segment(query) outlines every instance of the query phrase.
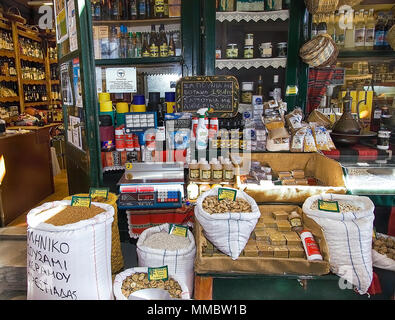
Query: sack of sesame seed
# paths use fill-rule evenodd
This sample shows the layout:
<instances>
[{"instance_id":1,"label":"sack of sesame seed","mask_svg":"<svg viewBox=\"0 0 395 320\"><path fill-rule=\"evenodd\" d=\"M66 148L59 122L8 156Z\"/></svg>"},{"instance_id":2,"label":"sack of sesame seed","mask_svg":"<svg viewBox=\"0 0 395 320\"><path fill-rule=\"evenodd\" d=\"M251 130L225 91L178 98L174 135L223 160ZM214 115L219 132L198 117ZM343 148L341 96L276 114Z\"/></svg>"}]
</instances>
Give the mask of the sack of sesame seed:
<instances>
[{"instance_id":1,"label":"sack of sesame seed","mask_svg":"<svg viewBox=\"0 0 395 320\"><path fill-rule=\"evenodd\" d=\"M191 231L185 226L176 226L179 231L169 233L170 228L174 229L174 225L168 224L163 224L158 226L149 228L143 231L139 237L136 246L139 267L159 267L164 265L168 266L169 273L177 275L186 285L191 296L192 296L194 280L194 262L196 251L196 247L194 237Z\"/></svg>"},{"instance_id":2,"label":"sack of sesame seed","mask_svg":"<svg viewBox=\"0 0 395 320\"><path fill-rule=\"evenodd\" d=\"M331 271L340 277L353 285L360 294L365 294L368 290L373 279L372 256L371 252L372 248L373 221L374 219L374 204L368 197L351 195L326 194L322 194L307 198L303 205L303 212L321 226L328 246L330 258L329 259Z\"/></svg>"}]
</instances>

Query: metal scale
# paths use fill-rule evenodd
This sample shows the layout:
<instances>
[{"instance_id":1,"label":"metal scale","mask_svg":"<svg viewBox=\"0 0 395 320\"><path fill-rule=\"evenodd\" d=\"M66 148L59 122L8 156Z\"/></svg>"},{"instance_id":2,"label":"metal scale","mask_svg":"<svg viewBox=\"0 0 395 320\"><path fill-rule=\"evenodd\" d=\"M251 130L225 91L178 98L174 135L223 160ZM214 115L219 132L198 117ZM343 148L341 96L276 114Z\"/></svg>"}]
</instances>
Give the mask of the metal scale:
<instances>
[{"instance_id":1,"label":"metal scale","mask_svg":"<svg viewBox=\"0 0 395 320\"><path fill-rule=\"evenodd\" d=\"M175 208L182 207L182 201L184 197L184 167L183 163L128 163L124 174L118 183L119 191L118 208L127 210L132 209Z\"/></svg>"}]
</instances>

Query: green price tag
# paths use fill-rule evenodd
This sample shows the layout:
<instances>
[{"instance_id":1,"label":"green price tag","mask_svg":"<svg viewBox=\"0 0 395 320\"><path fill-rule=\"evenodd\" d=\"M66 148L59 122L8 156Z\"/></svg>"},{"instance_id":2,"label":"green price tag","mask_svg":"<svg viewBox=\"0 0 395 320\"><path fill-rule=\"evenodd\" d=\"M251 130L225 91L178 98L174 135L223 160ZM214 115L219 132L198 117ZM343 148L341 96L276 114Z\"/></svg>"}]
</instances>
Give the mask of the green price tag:
<instances>
[{"instance_id":1,"label":"green price tag","mask_svg":"<svg viewBox=\"0 0 395 320\"><path fill-rule=\"evenodd\" d=\"M338 201L330 201L318 200L318 209L322 211L335 212L340 212L339 208Z\"/></svg>"},{"instance_id":2,"label":"green price tag","mask_svg":"<svg viewBox=\"0 0 395 320\"><path fill-rule=\"evenodd\" d=\"M165 281L168 280L168 266L161 266L163 267L151 268L149 266L148 271L148 279L149 281L154 280L161 280Z\"/></svg>"},{"instance_id":3,"label":"green price tag","mask_svg":"<svg viewBox=\"0 0 395 320\"><path fill-rule=\"evenodd\" d=\"M108 199L109 189L110 188L90 188L89 195L92 198L100 197L105 199L106 200Z\"/></svg>"},{"instance_id":4,"label":"green price tag","mask_svg":"<svg viewBox=\"0 0 395 320\"><path fill-rule=\"evenodd\" d=\"M238 190L234 190L225 188L219 188L218 191L218 200L220 201L225 199L229 199L229 200L233 201L236 199L237 191Z\"/></svg>"},{"instance_id":5,"label":"green price tag","mask_svg":"<svg viewBox=\"0 0 395 320\"><path fill-rule=\"evenodd\" d=\"M170 224L169 233L170 234L176 235L178 236L187 237L188 227L181 225L174 224Z\"/></svg>"},{"instance_id":6,"label":"green price tag","mask_svg":"<svg viewBox=\"0 0 395 320\"><path fill-rule=\"evenodd\" d=\"M72 196L71 202L71 206L75 206L86 207L90 208L91 204L91 197L86 197Z\"/></svg>"},{"instance_id":7,"label":"green price tag","mask_svg":"<svg viewBox=\"0 0 395 320\"><path fill-rule=\"evenodd\" d=\"M297 95L298 91L298 87L296 86L287 86L286 91L286 96L290 96Z\"/></svg>"}]
</instances>

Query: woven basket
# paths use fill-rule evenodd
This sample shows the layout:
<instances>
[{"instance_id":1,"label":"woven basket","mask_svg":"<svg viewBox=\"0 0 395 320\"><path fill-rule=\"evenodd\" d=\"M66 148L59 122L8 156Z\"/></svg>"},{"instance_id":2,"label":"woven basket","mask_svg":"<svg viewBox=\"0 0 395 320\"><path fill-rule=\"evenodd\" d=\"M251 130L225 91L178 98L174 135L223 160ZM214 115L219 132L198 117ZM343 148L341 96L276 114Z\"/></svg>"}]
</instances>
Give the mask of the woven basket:
<instances>
[{"instance_id":1,"label":"woven basket","mask_svg":"<svg viewBox=\"0 0 395 320\"><path fill-rule=\"evenodd\" d=\"M389 30L387 34L387 38L386 40L394 51L395 49L395 25L393 25Z\"/></svg>"},{"instance_id":2,"label":"woven basket","mask_svg":"<svg viewBox=\"0 0 395 320\"><path fill-rule=\"evenodd\" d=\"M353 7L358 5L364 0L339 0L338 8L339 8L344 5L349 5L347 6Z\"/></svg>"},{"instance_id":3,"label":"woven basket","mask_svg":"<svg viewBox=\"0 0 395 320\"><path fill-rule=\"evenodd\" d=\"M108 199L102 203L108 204L113 206L114 210L114 220L112 224L112 231L111 262L111 266L112 274L118 273L124 266L124 262L122 253L121 248L119 231L118 226L118 218L117 205L116 200L117 202L117 196L112 193L108 193ZM90 194L76 194L75 196L87 197ZM71 195L62 200L71 200L72 196Z\"/></svg>"},{"instance_id":4,"label":"woven basket","mask_svg":"<svg viewBox=\"0 0 395 320\"><path fill-rule=\"evenodd\" d=\"M335 43L332 39L328 34L323 34L317 36L303 45L300 50L299 54L302 60L307 64L312 67L322 67L334 64L336 62L339 51Z\"/></svg>"},{"instance_id":5,"label":"woven basket","mask_svg":"<svg viewBox=\"0 0 395 320\"><path fill-rule=\"evenodd\" d=\"M305 3L306 7L311 14L324 13L334 12L337 8L338 6L339 0L305 0Z\"/></svg>"}]
</instances>

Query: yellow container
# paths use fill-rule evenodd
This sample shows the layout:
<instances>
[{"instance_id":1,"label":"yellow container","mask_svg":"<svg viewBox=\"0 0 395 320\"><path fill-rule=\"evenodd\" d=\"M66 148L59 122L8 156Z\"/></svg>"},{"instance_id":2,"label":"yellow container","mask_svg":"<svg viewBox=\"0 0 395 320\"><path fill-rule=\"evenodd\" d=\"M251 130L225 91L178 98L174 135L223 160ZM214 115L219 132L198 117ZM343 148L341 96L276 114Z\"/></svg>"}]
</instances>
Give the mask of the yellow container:
<instances>
[{"instance_id":1,"label":"yellow container","mask_svg":"<svg viewBox=\"0 0 395 320\"><path fill-rule=\"evenodd\" d=\"M131 112L146 112L146 106L144 105L131 105Z\"/></svg>"},{"instance_id":2,"label":"yellow container","mask_svg":"<svg viewBox=\"0 0 395 320\"><path fill-rule=\"evenodd\" d=\"M100 104L102 102L110 101L111 100L110 95L110 93L99 93L99 100Z\"/></svg>"},{"instance_id":3,"label":"yellow container","mask_svg":"<svg viewBox=\"0 0 395 320\"><path fill-rule=\"evenodd\" d=\"M120 102L116 104L116 112L119 113L125 113L129 112L129 107L128 103L124 102Z\"/></svg>"},{"instance_id":4,"label":"yellow container","mask_svg":"<svg viewBox=\"0 0 395 320\"><path fill-rule=\"evenodd\" d=\"M175 102L166 102L166 105L167 113L174 113L175 111Z\"/></svg>"},{"instance_id":5,"label":"yellow container","mask_svg":"<svg viewBox=\"0 0 395 320\"><path fill-rule=\"evenodd\" d=\"M113 110L112 101L105 101L100 103L100 112L112 112Z\"/></svg>"}]
</instances>

